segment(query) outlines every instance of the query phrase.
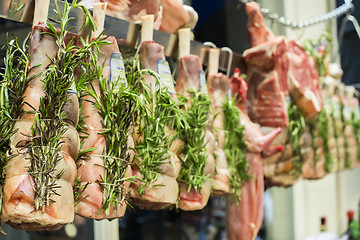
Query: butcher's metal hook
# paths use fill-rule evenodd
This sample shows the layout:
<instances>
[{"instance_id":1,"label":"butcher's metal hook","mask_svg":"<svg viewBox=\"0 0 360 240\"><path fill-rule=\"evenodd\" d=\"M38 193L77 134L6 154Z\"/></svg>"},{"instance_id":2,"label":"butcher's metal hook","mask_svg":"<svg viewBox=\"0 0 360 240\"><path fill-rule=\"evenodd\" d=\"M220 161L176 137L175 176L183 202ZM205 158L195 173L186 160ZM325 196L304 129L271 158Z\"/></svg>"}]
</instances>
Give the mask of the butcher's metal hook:
<instances>
[{"instance_id":1,"label":"butcher's metal hook","mask_svg":"<svg viewBox=\"0 0 360 240\"><path fill-rule=\"evenodd\" d=\"M203 65L207 65L206 60L208 60L208 54L206 48L217 48L217 47L214 43L210 42L205 42L203 43L204 47L201 48L199 56L200 61Z\"/></svg>"},{"instance_id":2,"label":"butcher's metal hook","mask_svg":"<svg viewBox=\"0 0 360 240\"><path fill-rule=\"evenodd\" d=\"M226 75L229 77L230 77L230 75L233 59L233 51L228 47L222 47L221 50L224 51L228 52L229 55L227 65Z\"/></svg>"},{"instance_id":3,"label":"butcher's metal hook","mask_svg":"<svg viewBox=\"0 0 360 240\"><path fill-rule=\"evenodd\" d=\"M357 34L360 40L360 27L358 22L356 18L353 16L349 14L347 14L342 21L340 28L339 35L339 45L340 47L343 39L343 38L345 30L346 23L349 21L353 24Z\"/></svg>"},{"instance_id":4,"label":"butcher's metal hook","mask_svg":"<svg viewBox=\"0 0 360 240\"><path fill-rule=\"evenodd\" d=\"M214 43L210 42L204 42L203 45L210 48L217 48L217 47Z\"/></svg>"}]
</instances>

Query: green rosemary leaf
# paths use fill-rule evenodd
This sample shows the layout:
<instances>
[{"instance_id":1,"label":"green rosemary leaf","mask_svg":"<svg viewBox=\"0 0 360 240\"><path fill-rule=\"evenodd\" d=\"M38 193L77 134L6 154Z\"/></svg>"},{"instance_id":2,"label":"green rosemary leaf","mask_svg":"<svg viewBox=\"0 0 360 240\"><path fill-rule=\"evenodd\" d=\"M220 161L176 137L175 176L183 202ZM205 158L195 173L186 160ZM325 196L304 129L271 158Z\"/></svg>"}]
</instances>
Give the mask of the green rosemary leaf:
<instances>
[{"instance_id":1,"label":"green rosemary leaf","mask_svg":"<svg viewBox=\"0 0 360 240\"><path fill-rule=\"evenodd\" d=\"M304 132L305 130L305 120L300 111L292 99L291 100L288 108L289 126L288 130L289 142L293 153L292 158L293 167L292 172L291 172L295 179L296 178L302 174L302 169L304 162L304 158L303 154L301 150L302 148L300 145L300 138Z\"/></svg>"},{"instance_id":2,"label":"green rosemary leaf","mask_svg":"<svg viewBox=\"0 0 360 240\"><path fill-rule=\"evenodd\" d=\"M181 104L181 108L184 109L186 119L187 128L183 128L180 124L177 128L179 139L184 142L182 151L183 157L181 160L182 166L177 181L184 182L189 192L192 188L196 191L200 191L205 183L203 182L210 180L210 177L204 173L205 166L207 162L208 154L206 147L206 143L204 140L204 136L208 122L208 115L210 111L210 106L211 102L209 96L203 93L197 92L188 89L188 97L184 95L178 96L178 99Z\"/></svg>"},{"instance_id":3,"label":"green rosemary leaf","mask_svg":"<svg viewBox=\"0 0 360 240\"><path fill-rule=\"evenodd\" d=\"M135 157L135 163L142 177L140 186L138 190L140 194L144 193L145 188L155 187L153 184L160 175L161 164L165 163L169 155L170 147L174 141L178 137L178 133L170 134L167 129L174 130L176 126L186 126L186 119L183 113L179 108L179 103L176 103L169 94L166 88L161 87L158 74L148 69L141 69L139 50L132 59L125 62L128 71L126 73L128 85L137 91L142 91L137 102L137 110L138 114L136 119L137 123L137 132L141 137L137 140L135 149L137 153ZM157 89L153 91L147 85L143 83L143 74L149 74L155 78L157 82Z\"/></svg>"},{"instance_id":4,"label":"green rosemary leaf","mask_svg":"<svg viewBox=\"0 0 360 240\"><path fill-rule=\"evenodd\" d=\"M240 121L240 114L242 114L235 104L236 100L235 99L229 99L223 103L224 119L225 143L224 150L228 164L228 167L230 172L229 183L232 190L233 191L231 197L238 203L241 199L241 188L244 181L251 178L248 172L249 167L246 158L246 153L247 147L245 138L244 133L244 127Z\"/></svg>"},{"instance_id":5,"label":"green rosemary leaf","mask_svg":"<svg viewBox=\"0 0 360 240\"><path fill-rule=\"evenodd\" d=\"M68 128L65 122L66 114L63 110L64 105L69 101L68 96L68 92L76 81L75 72L78 68L85 68L84 59L93 59L93 48L97 45L106 44L101 40L91 42L88 38L82 41L84 43L81 47L75 46L73 40L66 44L64 42L66 35L69 33L68 22L72 19L68 17L71 10L79 6L76 1L70 6L65 0L62 12L56 0L55 2L55 13L59 16L60 28L56 29L51 23L47 24L47 31L42 34L48 34L54 37L58 48L56 56L43 74L42 80L44 84L45 97L40 98L40 104L39 109L33 109L34 118L33 119L32 134L25 146L29 151L29 155L30 165L28 170L29 174L34 180L34 185L35 195L34 197L35 209L45 210L46 206L53 202L51 196L58 194L57 190L60 186L56 184L63 173L62 169L55 175L56 166L63 158L60 151L63 144L62 137ZM87 76L81 75L80 81L89 81Z\"/></svg>"},{"instance_id":6,"label":"green rosemary leaf","mask_svg":"<svg viewBox=\"0 0 360 240\"><path fill-rule=\"evenodd\" d=\"M22 95L28 83L27 74L29 62L27 55L27 48L21 48L18 44L17 39L11 39L7 38L7 44L3 46L6 50L6 54L4 60L4 66L3 70L0 74L0 127L2 130L0 134L0 210L2 206L2 198L4 182L6 177L4 171L9 160L17 156L17 154L12 154L10 151L10 138L15 134L17 130L14 130L15 120L23 113L22 108ZM0 227L0 232L6 235L6 234Z\"/></svg>"}]
</instances>

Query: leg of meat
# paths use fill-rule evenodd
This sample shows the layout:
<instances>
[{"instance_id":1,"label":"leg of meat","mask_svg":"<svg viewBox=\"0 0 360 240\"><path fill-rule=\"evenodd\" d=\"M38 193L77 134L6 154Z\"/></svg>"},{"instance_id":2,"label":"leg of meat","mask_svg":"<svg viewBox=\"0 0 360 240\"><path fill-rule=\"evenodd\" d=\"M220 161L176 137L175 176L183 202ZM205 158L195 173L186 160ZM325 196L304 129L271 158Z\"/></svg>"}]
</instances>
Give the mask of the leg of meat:
<instances>
[{"instance_id":1,"label":"leg of meat","mask_svg":"<svg viewBox=\"0 0 360 240\"><path fill-rule=\"evenodd\" d=\"M190 92L191 91L197 93L200 89L200 76L202 69L202 67L198 56L192 55L188 55L179 59L179 71L175 89L177 94L181 94L187 97L191 97L184 109L191 109L193 102L190 102L197 99L191 99L192 96L198 97ZM211 187L210 181L205 181L199 190L195 190L192 186L189 192L188 187L181 179L180 182L180 193L179 208L186 211L203 209L207 203L210 195ZM208 157L202 174L211 178L213 178L215 166L213 155L214 151L215 139L211 132L203 128L203 134L205 134L204 142L203 143L206 148ZM189 159L186 161L191 161L193 167L186 168L183 165L181 171L188 172L192 168L198 169L202 164L194 162L192 155L188 155ZM194 145L198 145L193 142L187 142L189 139L183 139L185 144ZM187 151L188 147L184 146L184 151ZM183 152L182 157L187 153ZM197 154L202 154L200 150ZM198 159L202 159L199 155Z\"/></svg>"},{"instance_id":2,"label":"leg of meat","mask_svg":"<svg viewBox=\"0 0 360 240\"><path fill-rule=\"evenodd\" d=\"M247 158L250 164L249 174L253 177L253 179L247 180L242 187L242 191L241 200L239 204L228 199L226 211L226 216L227 238L230 240L251 240L255 239L262 224L263 212L262 202L264 193L263 170L260 155L259 153L248 153Z\"/></svg>"},{"instance_id":3,"label":"leg of meat","mask_svg":"<svg viewBox=\"0 0 360 240\"><path fill-rule=\"evenodd\" d=\"M161 26L160 25L160 30L171 33L175 32L178 28L184 25L189 22L190 18L189 14L186 10L183 5L183 1L179 0L161 0L161 5L163 8L163 16Z\"/></svg>"},{"instance_id":4,"label":"leg of meat","mask_svg":"<svg viewBox=\"0 0 360 240\"><path fill-rule=\"evenodd\" d=\"M289 94L288 89L286 44L284 37L277 37L274 41L270 41L247 50L244 53L244 57L247 67L247 75L248 91L247 96L246 109L252 121L258 123L262 126L277 127L288 127L288 118L286 98Z\"/></svg>"},{"instance_id":5,"label":"leg of meat","mask_svg":"<svg viewBox=\"0 0 360 240\"><path fill-rule=\"evenodd\" d=\"M33 123L34 114L26 113L13 127L17 130L16 134L12 137L10 145L13 153L18 155L9 161L6 170L6 180L4 186L3 211L1 217L3 221L16 228L39 231L52 230L58 229L62 226L73 221L74 213L73 190L71 189L75 179L76 167L73 158L77 156L78 150L76 147L79 141L77 133L73 127L68 127L63 137L64 142L60 144L61 150L54 157L59 159L54 169L54 174L63 173L58 179L48 178L56 187L56 194L50 194L49 198L54 201L39 207L40 209L36 207L39 202L38 197L40 193L35 191L36 187L39 183L39 179L46 175L40 169L36 177L29 170L33 164L31 161L47 161L43 159L34 160L30 154L22 149L28 141L32 140L32 127L35 129L46 121L56 121L54 120L40 120L39 125ZM54 37L46 33L48 30L42 25L37 25L33 27L30 45L30 64L31 68L29 76L33 78L30 82L23 95L24 104L22 108L26 111L38 111L40 106L40 99L45 97L44 82L42 81L45 75L48 74L48 66L52 64L57 54L58 48ZM49 153L54 150L48 146L34 146L32 150L36 148L44 152ZM43 166L51 163L44 162ZM74 118L74 123L78 120Z\"/></svg>"},{"instance_id":6,"label":"leg of meat","mask_svg":"<svg viewBox=\"0 0 360 240\"><path fill-rule=\"evenodd\" d=\"M83 98L82 105L82 114L84 117L84 124L86 133L86 137L82 146L82 151L91 148L95 149L87 154L89 158L85 160L81 159L77 162L78 168L78 174L82 180L81 185L86 186L79 199L84 199L76 205L76 213L84 217L93 218L98 220L105 219L112 219L121 217L124 215L126 207L126 202L121 199L116 203L116 207L113 203L107 213L104 208L104 193L100 186L101 182L105 179L104 156L106 153L106 138L102 134L104 131L103 120L98 109L93 105L96 101L92 96L88 95ZM106 40L110 41L112 44L102 46L101 49L102 54L99 55L98 65L103 67L102 72L102 76L107 79L110 79L110 59L112 53L120 53L115 37L107 37ZM98 80L93 80L91 84L96 93L97 96L101 96L101 92ZM127 145L129 150L134 145L132 138L129 133ZM129 165L125 171L125 177L131 177L131 169ZM126 193L130 183L124 181L122 190ZM133 155L129 153L131 160Z\"/></svg>"},{"instance_id":7,"label":"leg of meat","mask_svg":"<svg viewBox=\"0 0 360 240\"><path fill-rule=\"evenodd\" d=\"M213 185L214 195L218 196L225 195L231 192L229 181L230 172L229 172L227 160L224 152L225 142L224 120L224 116L223 105L228 98L229 81L227 76L220 73L208 77L207 85L210 98L212 103L211 106L212 115L215 116L212 123L212 127L217 140L218 145L215 150L216 170L216 174L214 177Z\"/></svg>"},{"instance_id":8,"label":"leg of meat","mask_svg":"<svg viewBox=\"0 0 360 240\"><path fill-rule=\"evenodd\" d=\"M166 155L162 156L163 161L160 163L154 163L153 165L144 167L141 162L143 160L139 154L137 157L137 161L132 165L133 175L141 179L130 185L130 195L133 202L141 208L150 209L164 209L176 203L179 191L176 179L179 173L180 165L176 153L181 150L181 145L180 140L176 139L171 141L170 145ZM145 41L141 43L140 52L140 58L143 69L148 69L158 73L158 64L161 59L162 62L165 58L162 46L152 41ZM155 77L149 74L144 74L144 89L152 93L152 98L157 98L157 94L158 84ZM146 144L145 140L146 136L134 130L134 139L137 144L135 148L141 145ZM140 172L145 170L151 172L152 175L157 176L152 179L146 179L150 181L149 185L143 186L141 180L145 179L145 176ZM168 126L165 126L165 133L171 140L174 133L173 129ZM157 102L160 99L154 99L157 101L151 101L152 109L156 109L158 105L152 105ZM176 103L177 100L176 94L171 94L171 96ZM156 112L148 112L147 116L153 116ZM160 147L166 148L165 144L162 141ZM173 87L173 83L171 82L168 87ZM147 154L153 154L151 151ZM165 123L159 122L160 125ZM152 126L145 126L145 128L150 127ZM164 83L160 86L164 87Z\"/></svg>"}]
</instances>

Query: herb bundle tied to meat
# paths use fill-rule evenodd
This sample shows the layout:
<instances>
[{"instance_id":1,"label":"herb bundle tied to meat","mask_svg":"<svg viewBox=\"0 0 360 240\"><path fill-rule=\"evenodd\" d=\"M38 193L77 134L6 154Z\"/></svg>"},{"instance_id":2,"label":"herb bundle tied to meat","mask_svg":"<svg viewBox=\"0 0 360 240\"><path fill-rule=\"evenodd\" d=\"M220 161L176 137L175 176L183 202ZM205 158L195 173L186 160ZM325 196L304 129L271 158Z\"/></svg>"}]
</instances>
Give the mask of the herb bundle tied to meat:
<instances>
[{"instance_id":1,"label":"herb bundle tied to meat","mask_svg":"<svg viewBox=\"0 0 360 240\"><path fill-rule=\"evenodd\" d=\"M208 116L210 109L211 102L209 96L201 92L196 92L192 90L188 90L189 97L182 95L178 97L181 107L186 114L186 120L189 128L178 128L179 135L179 139L183 141L183 146L182 152L183 156L181 160L181 169L178 178L179 182L184 182L189 193L193 189L198 192L203 189L204 182L210 180L210 176L206 175L204 171L208 156L208 153L206 148L205 135L206 128L209 123L208 120Z\"/></svg>"},{"instance_id":2,"label":"herb bundle tied to meat","mask_svg":"<svg viewBox=\"0 0 360 240\"><path fill-rule=\"evenodd\" d=\"M10 152L10 140L17 130L14 127L16 119L23 114L22 106L23 94L29 81L27 75L29 68L29 60L27 56L28 48L27 46L19 46L16 38L14 39L7 39L7 43L4 47L6 50L6 54L4 60L4 66L3 70L0 74L1 81L0 82L0 127L2 130L0 136L0 210L2 206L3 192L4 183L6 176L4 171L8 161L18 155ZM5 234L1 228L0 229L1 233Z\"/></svg>"},{"instance_id":3,"label":"herb bundle tied to meat","mask_svg":"<svg viewBox=\"0 0 360 240\"><path fill-rule=\"evenodd\" d=\"M90 83L84 90L95 100L94 105L99 111L99 113L103 119L103 125L104 131L98 134L105 136L106 144L106 151L104 150L102 157L104 163L105 175L98 182L103 193L103 209L108 216L111 206L117 209L122 205L127 203L125 201L127 196L125 185L125 181L132 181L132 177L126 177L126 171L131 163L130 158L130 152L134 149L129 149L128 142L129 133L134 126L134 122L136 118L139 106L140 106L138 92L129 88L126 84L118 84L123 80L119 78L115 81L111 81L101 76L102 69L98 68L98 77L101 94L99 97Z\"/></svg>"},{"instance_id":4,"label":"herb bundle tied to meat","mask_svg":"<svg viewBox=\"0 0 360 240\"><path fill-rule=\"evenodd\" d=\"M135 144L135 164L141 176L140 181L141 183L138 189L139 194L144 194L145 189L157 187L153 184L161 174L161 165L170 161L170 149L172 144L178 137L178 133L175 129L182 128L186 128L186 122L183 111L179 108L179 104L173 100L167 89L161 85L160 76L151 70L141 68L140 56L138 51L133 59L126 64L127 68L128 84L141 91L138 102L142 107L138 107L138 116L136 120L137 124L135 133L138 137ZM145 74L153 76L156 80L156 89L151 89L147 84L143 82ZM173 134L169 131L175 130Z\"/></svg>"},{"instance_id":5,"label":"herb bundle tied to meat","mask_svg":"<svg viewBox=\"0 0 360 240\"><path fill-rule=\"evenodd\" d=\"M55 3L55 12L59 18L60 27L56 28L50 23L47 24L47 30L40 34L48 34L54 37L58 48L56 56L41 76L44 87L45 96L40 98L40 104L39 109L34 109L26 114L34 114L33 123L31 128L32 134L21 147L28 149L28 157L30 161L30 165L28 171L34 182L34 188L35 194L34 199L35 209L44 211L47 206L53 202L51 196L58 195L56 190L60 187L57 182L64 170L57 171L57 165L63 158L60 152L63 143L62 136L66 132L68 127L65 121L67 115L63 110L64 105L69 101L68 93L76 80L75 75L76 68L86 67L85 59L90 59L93 55L92 49L101 45L103 40L98 39L91 41L80 38L82 47L75 46L73 38L65 45L65 39L70 30L68 27L69 21L73 19L69 15L70 11L79 7L85 12L85 19L83 27L87 27L88 23L94 30L95 24L89 11L83 6L74 1L71 6L65 1L61 10L56 0ZM81 76L86 78L86 75Z\"/></svg>"},{"instance_id":6,"label":"herb bundle tied to meat","mask_svg":"<svg viewBox=\"0 0 360 240\"><path fill-rule=\"evenodd\" d=\"M244 181L251 178L248 172L249 167L246 158L246 153L247 147L244 134L244 127L241 123L239 114L241 114L240 110L237 108L235 98L233 99L228 99L224 102L223 107L224 115L224 119L225 141L224 150L228 164L229 172L230 170L229 182L231 189L232 193L231 197L234 198L238 204L241 199L241 188Z\"/></svg>"}]
</instances>

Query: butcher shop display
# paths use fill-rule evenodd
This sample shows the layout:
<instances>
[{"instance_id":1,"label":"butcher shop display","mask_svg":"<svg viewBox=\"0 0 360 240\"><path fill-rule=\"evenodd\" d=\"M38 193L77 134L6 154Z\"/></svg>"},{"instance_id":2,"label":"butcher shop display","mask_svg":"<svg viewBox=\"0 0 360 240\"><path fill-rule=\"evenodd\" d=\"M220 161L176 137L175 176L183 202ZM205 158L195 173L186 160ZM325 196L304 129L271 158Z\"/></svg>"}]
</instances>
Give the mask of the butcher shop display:
<instances>
[{"instance_id":1,"label":"butcher shop display","mask_svg":"<svg viewBox=\"0 0 360 240\"><path fill-rule=\"evenodd\" d=\"M74 218L74 206L73 185L76 175L76 167L75 162L79 149L79 137L75 127L78 120L78 109L77 100L73 93L72 87L75 83L75 69L82 64L81 59L92 54L89 44L85 45L81 48L73 46L73 41L66 42L71 35L65 27L67 23L69 11L80 6L76 2L71 5L65 4L62 12L58 7L56 11L60 20L60 28L56 29L51 23L46 23L48 2L40 4L37 0L36 4L33 25L30 41L29 52L22 52L22 61L27 61L23 69L22 79L27 82L27 86L24 90L21 98L21 106L23 113L17 116L14 126L15 133L10 140L10 160L6 163L3 202L1 216L2 221L16 228L36 231L55 230L68 223L72 222ZM92 22L88 10L83 8L88 18L87 23ZM25 60L27 53L31 56ZM11 73L9 68L9 78Z\"/></svg>"},{"instance_id":2,"label":"butcher shop display","mask_svg":"<svg viewBox=\"0 0 360 240\"><path fill-rule=\"evenodd\" d=\"M248 16L247 30L250 47L240 55L228 51L228 71L224 75L224 50L194 41L191 29L195 27L198 17L196 11L179 0L89 0L66 2L54 1L56 20L48 16L50 0L30 0L21 4L13 15L26 22L33 18L31 32L22 45L16 37L6 37L5 56L0 74L0 197L1 221L17 229L29 231L54 231L74 221L74 215L97 220L127 219L128 212L139 211L180 214L205 213L212 210L215 200L221 199L227 240L254 240L263 222L263 199L265 189L276 186L289 187L301 179L316 180L330 174L358 167L360 160L360 110L355 88L341 83L342 70L329 63L330 39L325 33L317 41L309 40L302 44L298 41L274 34L265 24L260 7L256 2L246 2L245 9ZM128 37L134 40L131 45L113 32L107 21L114 17L130 21ZM167 36L169 42L159 45ZM11 11L16 4L7 6Z\"/></svg>"}]
</instances>

